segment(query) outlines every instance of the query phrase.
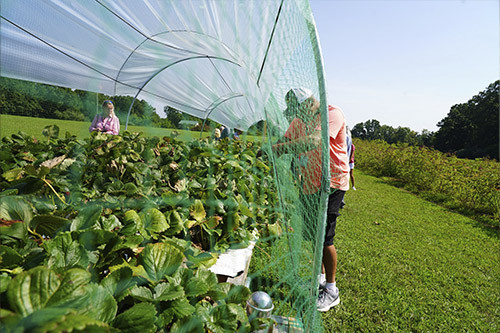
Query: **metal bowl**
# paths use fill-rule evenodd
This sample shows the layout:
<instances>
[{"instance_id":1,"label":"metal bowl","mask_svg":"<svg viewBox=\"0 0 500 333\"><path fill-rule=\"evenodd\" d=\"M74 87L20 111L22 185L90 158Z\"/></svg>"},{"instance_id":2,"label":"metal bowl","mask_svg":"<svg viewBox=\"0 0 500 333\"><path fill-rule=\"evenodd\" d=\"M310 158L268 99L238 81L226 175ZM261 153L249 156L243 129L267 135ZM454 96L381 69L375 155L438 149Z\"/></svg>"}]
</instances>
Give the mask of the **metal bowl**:
<instances>
[{"instance_id":1,"label":"metal bowl","mask_svg":"<svg viewBox=\"0 0 500 333\"><path fill-rule=\"evenodd\" d=\"M254 317L269 318L274 307L271 297L265 292L261 291L257 291L252 294L245 304L247 304L246 308L248 316Z\"/></svg>"}]
</instances>

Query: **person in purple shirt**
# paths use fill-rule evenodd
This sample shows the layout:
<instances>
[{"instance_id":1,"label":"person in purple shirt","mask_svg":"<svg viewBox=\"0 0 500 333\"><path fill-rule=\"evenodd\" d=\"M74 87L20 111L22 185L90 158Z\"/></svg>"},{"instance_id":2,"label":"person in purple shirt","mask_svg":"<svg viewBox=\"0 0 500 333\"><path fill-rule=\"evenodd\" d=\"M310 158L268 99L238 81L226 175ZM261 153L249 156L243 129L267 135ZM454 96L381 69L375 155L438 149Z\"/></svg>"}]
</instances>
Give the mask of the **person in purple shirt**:
<instances>
[{"instance_id":1,"label":"person in purple shirt","mask_svg":"<svg viewBox=\"0 0 500 333\"><path fill-rule=\"evenodd\" d=\"M107 134L118 135L120 130L120 125L118 117L115 115L113 102L109 100L104 101L102 106L103 114L98 114L95 116L89 129L89 132L98 131Z\"/></svg>"}]
</instances>

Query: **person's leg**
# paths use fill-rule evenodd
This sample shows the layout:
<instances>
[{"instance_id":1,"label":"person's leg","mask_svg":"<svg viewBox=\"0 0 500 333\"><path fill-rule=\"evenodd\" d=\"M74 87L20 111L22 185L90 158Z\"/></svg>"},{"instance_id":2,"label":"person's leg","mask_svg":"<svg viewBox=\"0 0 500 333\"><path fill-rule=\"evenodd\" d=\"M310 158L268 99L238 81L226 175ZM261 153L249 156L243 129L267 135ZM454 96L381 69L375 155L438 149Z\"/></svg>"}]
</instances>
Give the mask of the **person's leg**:
<instances>
[{"instance_id":1,"label":"person's leg","mask_svg":"<svg viewBox=\"0 0 500 333\"><path fill-rule=\"evenodd\" d=\"M355 180L353 172L354 169L351 169L350 172L350 177L351 183L353 188L355 188Z\"/></svg>"},{"instance_id":2,"label":"person's leg","mask_svg":"<svg viewBox=\"0 0 500 333\"><path fill-rule=\"evenodd\" d=\"M325 272L326 282L329 283L333 283L335 282L335 278L337 263L337 255L336 250L334 245L330 245L328 246L324 246L323 249L323 256L322 261L324 266Z\"/></svg>"},{"instance_id":3,"label":"person's leg","mask_svg":"<svg viewBox=\"0 0 500 333\"><path fill-rule=\"evenodd\" d=\"M328 199L327 216L327 220L324 245L323 246L323 253L322 262L324 266L326 275L326 283L319 293L317 304L317 309L320 311L327 311L332 307L339 304L340 300L339 295L339 291L336 285L335 281L337 262L337 255L335 247L333 244L335 234L336 220L339 215L340 205L346 191L337 190L331 194Z\"/></svg>"}]
</instances>

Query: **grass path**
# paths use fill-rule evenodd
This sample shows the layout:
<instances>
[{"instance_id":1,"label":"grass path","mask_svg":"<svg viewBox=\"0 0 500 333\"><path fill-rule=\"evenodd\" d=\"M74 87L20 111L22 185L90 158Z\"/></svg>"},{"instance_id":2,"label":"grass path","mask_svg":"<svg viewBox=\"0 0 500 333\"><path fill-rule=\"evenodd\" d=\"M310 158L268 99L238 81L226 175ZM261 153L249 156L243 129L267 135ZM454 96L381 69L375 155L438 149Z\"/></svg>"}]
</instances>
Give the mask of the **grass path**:
<instances>
[{"instance_id":1,"label":"grass path","mask_svg":"<svg viewBox=\"0 0 500 333\"><path fill-rule=\"evenodd\" d=\"M338 254L337 284L341 291L341 304L323 315L324 332L500 332L500 253L498 233L480 226L477 222L419 198L401 189L389 185L377 178L366 175L356 170L356 191L350 190L346 196L346 206L342 211L337 226L336 243Z\"/></svg>"}]
</instances>

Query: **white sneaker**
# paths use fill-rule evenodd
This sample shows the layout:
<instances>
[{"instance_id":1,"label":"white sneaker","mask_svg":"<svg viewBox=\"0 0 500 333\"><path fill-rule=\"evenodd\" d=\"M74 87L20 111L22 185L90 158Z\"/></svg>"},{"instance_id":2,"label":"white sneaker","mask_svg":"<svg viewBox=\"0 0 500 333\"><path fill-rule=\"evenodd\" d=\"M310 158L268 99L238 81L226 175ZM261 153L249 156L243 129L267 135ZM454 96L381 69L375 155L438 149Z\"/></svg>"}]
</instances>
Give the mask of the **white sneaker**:
<instances>
[{"instance_id":1,"label":"white sneaker","mask_svg":"<svg viewBox=\"0 0 500 333\"><path fill-rule=\"evenodd\" d=\"M353 185L352 189L355 191L356 191L356 189Z\"/></svg>"},{"instance_id":2,"label":"white sneaker","mask_svg":"<svg viewBox=\"0 0 500 333\"><path fill-rule=\"evenodd\" d=\"M331 308L339 304L340 303L339 290L336 286L334 290L333 290L329 288L325 288L321 289L318 298L317 303L317 307L318 311L322 312L326 312L327 311Z\"/></svg>"}]
</instances>

